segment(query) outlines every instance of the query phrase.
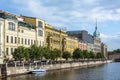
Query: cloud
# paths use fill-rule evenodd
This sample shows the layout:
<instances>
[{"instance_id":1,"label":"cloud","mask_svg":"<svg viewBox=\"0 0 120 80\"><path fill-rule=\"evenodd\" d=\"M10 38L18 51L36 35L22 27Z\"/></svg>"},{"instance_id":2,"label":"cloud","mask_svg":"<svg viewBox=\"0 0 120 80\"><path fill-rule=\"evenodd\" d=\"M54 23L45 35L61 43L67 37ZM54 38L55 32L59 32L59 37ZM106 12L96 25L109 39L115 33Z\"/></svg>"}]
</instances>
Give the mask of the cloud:
<instances>
[{"instance_id":1,"label":"cloud","mask_svg":"<svg viewBox=\"0 0 120 80\"><path fill-rule=\"evenodd\" d=\"M65 0L67 1L61 0L57 0L59 1L53 0L51 3L51 0L41 1L43 0L28 0L30 1L13 0L14 5L16 5L16 6L21 13L24 12L26 16L27 15L39 17L46 20L51 23L54 24L52 23L58 22L56 23L60 22L60 24L65 23L72 21L73 23L80 22L91 22L95 21L95 18L98 18L98 20L104 22L102 21L113 20L120 20L120 10L119 8L113 9L109 9L109 6L104 6L100 3L104 0ZM45 5L46 4L48 5Z\"/></svg>"},{"instance_id":2,"label":"cloud","mask_svg":"<svg viewBox=\"0 0 120 80\"><path fill-rule=\"evenodd\" d=\"M119 48L120 48L120 44L119 46L120 40L120 32L119 32L114 35L108 35L101 33L100 38L101 36L102 41L106 43L108 45L109 49L107 50L113 50Z\"/></svg>"},{"instance_id":3,"label":"cloud","mask_svg":"<svg viewBox=\"0 0 120 80\"><path fill-rule=\"evenodd\" d=\"M0 4L1 4L3 8L3 4L6 4L8 11L8 7L10 8L9 10L15 11L15 13L24 15L29 16L37 17L42 19L46 21L48 23L54 26L58 26L67 27L68 31L70 29L85 29L89 30L92 29L92 31L94 26L95 20L95 18L97 18L99 23L101 23L102 26L98 26L104 28L107 24L107 28L105 29L109 28L109 29L111 28L108 22L109 21L120 21L120 7L119 9L120 2L119 0L113 1L115 0L21 0L11 0L8 4L8 0L2 0ZM109 33L107 34L101 34L101 36L102 40L109 44L109 45L113 44L117 44L117 42L120 42L120 33ZM103 21L104 24L102 24ZM108 3L109 1L109 5ZM112 34L114 35L111 35Z\"/></svg>"}]
</instances>

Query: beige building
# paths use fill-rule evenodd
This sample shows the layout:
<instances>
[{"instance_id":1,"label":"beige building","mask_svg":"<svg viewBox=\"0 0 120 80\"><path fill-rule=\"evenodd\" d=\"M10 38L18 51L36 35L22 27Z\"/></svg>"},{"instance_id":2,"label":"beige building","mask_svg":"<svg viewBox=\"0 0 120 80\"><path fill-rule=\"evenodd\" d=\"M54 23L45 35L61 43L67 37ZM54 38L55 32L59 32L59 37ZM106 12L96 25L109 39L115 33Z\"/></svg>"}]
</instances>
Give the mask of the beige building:
<instances>
[{"instance_id":1,"label":"beige building","mask_svg":"<svg viewBox=\"0 0 120 80\"><path fill-rule=\"evenodd\" d=\"M101 52L101 44L100 33L97 28L97 20L96 23L95 30L93 34L94 47L94 52L96 53Z\"/></svg>"},{"instance_id":2,"label":"beige building","mask_svg":"<svg viewBox=\"0 0 120 80\"><path fill-rule=\"evenodd\" d=\"M66 51L70 51L68 52L73 53L73 52L77 47L78 49L78 39L77 38L68 36L66 39Z\"/></svg>"},{"instance_id":3,"label":"beige building","mask_svg":"<svg viewBox=\"0 0 120 80\"><path fill-rule=\"evenodd\" d=\"M90 51L94 52L94 44L88 43L87 44L87 50Z\"/></svg>"},{"instance_id":4,"label":"beige building","mask_svg":"<svg viewBox=\"0 0 120 80\"><path fill-rule=\"evenodd\" d=\"M107 45L103 43L101 43L101 51L107 59L108 56Z\"/></svg>"},{"instance_id":5,"label":"beige building","mask_svg":"<svg viewBox=\"0 0 120 80\"><path fill-rule=\"evenodd\" d=\"M45 46L50 49L52 50L55 49L55 48L60 50L63 51L66 49L66 37L67 35L65 30L59 29L57 27L57 29L54 27L48 24L46 24L45 27Z\"/></svg>"},{"instance_id":6,"label":"beige building","mask_svg":"<svg viewBox=\"0 0 120 80\"><path fill-rule=\"evenodd\" d=\"M32 26L33 23L30 24L30 22L28 23L27 19L25 20L24 18L11 13L3 11L0 11L0 63L2 63L4 59L11 59L12 57L12 53L15 49L16 48L19 46L29 47L30 46L34 44L37 44L39 47L39 45L44 46L44 21L37 19L36 20L36 26L35 24L33 25ZM37 23L37 20L42 22L38 23L40 22ZM37 25L38 24L40 25Z\"/></svg>"}]
</instances>

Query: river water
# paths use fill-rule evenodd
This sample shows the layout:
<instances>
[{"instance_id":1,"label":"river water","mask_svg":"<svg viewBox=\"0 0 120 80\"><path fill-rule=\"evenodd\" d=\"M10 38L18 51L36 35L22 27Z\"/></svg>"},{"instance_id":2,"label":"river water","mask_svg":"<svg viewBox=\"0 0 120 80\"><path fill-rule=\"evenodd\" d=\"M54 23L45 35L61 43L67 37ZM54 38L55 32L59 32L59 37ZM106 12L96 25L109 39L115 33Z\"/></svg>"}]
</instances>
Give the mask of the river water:
<instances>
[{"instance_id":1,"label":"river water","mask_svg":"<svg viewBox=\"0 0 120 80\"><path fill-rule=\"evenodd\" d=\"M1 80L120 80L120 63L109 63L107 64L106 64L94 67L88 68L75 68L60 70L50 71L43 74L30 74L17 76L4 78L0 79Z\"/></svg>"}]
</instances>

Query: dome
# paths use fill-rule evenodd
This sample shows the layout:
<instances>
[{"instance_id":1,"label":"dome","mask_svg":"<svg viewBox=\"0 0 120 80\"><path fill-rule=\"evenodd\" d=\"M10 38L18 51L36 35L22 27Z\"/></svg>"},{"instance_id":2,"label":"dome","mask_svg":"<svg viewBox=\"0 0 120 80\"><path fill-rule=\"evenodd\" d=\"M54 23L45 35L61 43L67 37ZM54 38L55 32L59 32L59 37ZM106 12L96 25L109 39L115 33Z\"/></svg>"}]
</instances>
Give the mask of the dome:
<instances>
[{"instance_id":1,"label":"dome","mask_svg":"<svg viewBox=\"0 0 120 80\"><path fill-rule=\"evenodd\" d=\"M94 37L99 38L100 38L100 33L97 29L97 25L95 28L95 30L93 34Z\"/></svg>"}]
</instances>

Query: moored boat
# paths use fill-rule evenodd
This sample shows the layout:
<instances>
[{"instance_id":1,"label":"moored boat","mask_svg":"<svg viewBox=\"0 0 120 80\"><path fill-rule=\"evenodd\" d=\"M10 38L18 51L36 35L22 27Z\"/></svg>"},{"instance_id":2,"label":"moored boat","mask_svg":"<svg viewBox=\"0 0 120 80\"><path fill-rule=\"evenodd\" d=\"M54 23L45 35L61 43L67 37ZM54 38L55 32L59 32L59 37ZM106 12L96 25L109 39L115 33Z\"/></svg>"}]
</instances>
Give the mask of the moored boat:
<instances>
[{"instance_id":1,"label":"moored boat","mask_svg":"<svg viewBox=\"0 0 120 80\"><path fill-rule=\"evenodd\" d=\"M39 68L41 69L35 69L30 72L34 73L45 73L46 71L47 70L43 69Z\"/></svg>"}]
</instances>

